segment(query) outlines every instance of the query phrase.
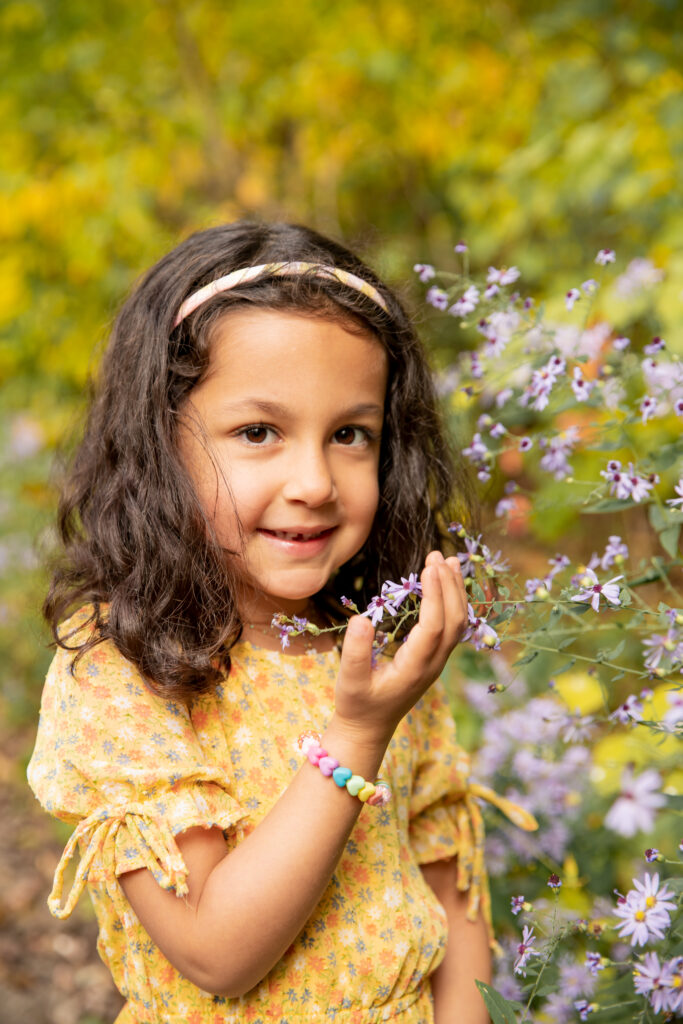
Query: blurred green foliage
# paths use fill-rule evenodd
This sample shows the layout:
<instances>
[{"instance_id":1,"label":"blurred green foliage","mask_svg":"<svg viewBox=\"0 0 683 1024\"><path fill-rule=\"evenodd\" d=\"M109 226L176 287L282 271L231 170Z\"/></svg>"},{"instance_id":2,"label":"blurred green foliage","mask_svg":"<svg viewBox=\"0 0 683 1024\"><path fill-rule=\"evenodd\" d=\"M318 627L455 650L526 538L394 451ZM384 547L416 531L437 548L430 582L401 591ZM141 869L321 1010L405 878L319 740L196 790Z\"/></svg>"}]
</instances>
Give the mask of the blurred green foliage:
<instances>
[{"instance_id":1,"label":"blurred green foliage","mask_svg":"<svg viewBox=\"0 0 683 1024\"><path fill-rule=\"evenodd\" d=\"M647 255L668 274L657 313L664 333L680 316L683 221L679 185L683 177L683 23L676 0L637 4L631 0L578 0L569 4L427 0L422 3L300 0L297 4L177 0L99 5L80 0L6 0L0 11L0 54L3 70L0 128L0 359L3 504L0 508L0 643L6 700L21 718L35 702L47 659L37 613L45 577L44 557L32 550L52 517L56 496L49 482L50 453L82 410L86 381L120 300L140 272L193 229L244 216L301 220L360 247L408 295L413 262L449 263L453 242L466 237L477 263L520 264L527 288L564 291L603 245L616 249L621 260ZM456 331L435 340L439 358L446 362Z\"/></svg>"}]
</instances>

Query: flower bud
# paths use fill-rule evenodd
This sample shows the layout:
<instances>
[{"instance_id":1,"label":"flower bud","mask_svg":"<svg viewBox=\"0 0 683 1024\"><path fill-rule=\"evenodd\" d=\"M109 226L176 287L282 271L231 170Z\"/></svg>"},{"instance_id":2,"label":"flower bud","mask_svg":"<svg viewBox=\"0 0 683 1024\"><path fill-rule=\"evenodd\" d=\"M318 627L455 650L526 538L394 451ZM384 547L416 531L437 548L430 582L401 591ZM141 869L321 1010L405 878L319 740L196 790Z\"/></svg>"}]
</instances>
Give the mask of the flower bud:
<instances>
[{"instance_id":1,"label":"flower bud","mask_svg":"<svg viewBox=\"0 0 683 1024\"><path fill-rule=\"evenodd\" d=\"M535 596L540 600L546 600L549 596L549 592L546 587L542 586L538 586L535 591Z\"/></svg>"},{"instance_id":2,"label":"flower bud","mask_svg":"<svg viewBox=\"0 0 683 1024\"><path fill-rule=\"evenodd\" d=\"M683 614L679 613L677 613L674 620L676 625L683 626Z\"/></svg>"},{"instance_id":3,"label":"flower bud","mask_svg":"<svg viewBox=\"0 0 683 1024\"><path fill-rule=\"evenodd\" d=\"M672 639L667 639L662 645L667 652L671 652L675 650L677 645Z\"/></svg>"},{"instance_id":4,"label":"flower bud","mask_svg":"<svg viewBox=\"0 0 683 1024\"><path fill-rule=\"evenodd\" d=\"M485 635L482 639L483 644L488 647L491 648L495 647L497 642L497 636Z\"/></svg>"}]
</instances>

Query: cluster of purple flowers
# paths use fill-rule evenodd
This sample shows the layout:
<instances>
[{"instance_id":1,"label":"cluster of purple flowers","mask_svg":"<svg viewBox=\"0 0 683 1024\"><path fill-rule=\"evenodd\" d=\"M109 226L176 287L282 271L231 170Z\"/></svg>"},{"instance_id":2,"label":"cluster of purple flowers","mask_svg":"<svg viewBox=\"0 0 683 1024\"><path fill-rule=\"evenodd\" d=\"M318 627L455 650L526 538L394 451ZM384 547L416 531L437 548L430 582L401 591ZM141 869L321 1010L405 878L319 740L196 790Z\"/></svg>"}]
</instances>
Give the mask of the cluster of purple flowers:
<instances>
[{"instance_id":1,"label":"cluster of purple flowers","mask_svg":"<svg viewBox=\"0 0 683 1024\"><path fill-rule=\"evenodd\" d=\"M634 888L624 896L619 895L615 912L616 916L622 919L623 923L618 926L618 933L622 938L630 936L631 945L642 946L653 940L663 939L671 923L670 911L676 910L676 902L672 898L675 894L664 886L660 889L658 874L651 875L646 873L642 881L633 878Z\"/></svg>"},{"instance_id":2,"label":"cluster of purple flowers","mask_svg":"<svg viewBox=\"0 0 683 1024\"><path fill-rule=\"evenodd\" d=\"M629 463L628 471L624 473L620 460L609 460L606 469L599 473L610 485L610 493L621 500L631 500L638 503L647 498L655 485L660 482L657 474L651 474L647 477L643 477L637 474L632 463Z\"/></svg>"},{"instance_id":3,"label":"cluster of purple flowers","mask_svg":"<svg viewBox=\"0 0 683 1024\"><path fill-rule=\"evenodd\" d=\"M655 1013L676 1014L683 1011L683 956L677 956L661 964L656 952L646 952L634 970L633 977L635 991L641 995L647 996L650 1004Z\"/></svg>"}]
</instances>

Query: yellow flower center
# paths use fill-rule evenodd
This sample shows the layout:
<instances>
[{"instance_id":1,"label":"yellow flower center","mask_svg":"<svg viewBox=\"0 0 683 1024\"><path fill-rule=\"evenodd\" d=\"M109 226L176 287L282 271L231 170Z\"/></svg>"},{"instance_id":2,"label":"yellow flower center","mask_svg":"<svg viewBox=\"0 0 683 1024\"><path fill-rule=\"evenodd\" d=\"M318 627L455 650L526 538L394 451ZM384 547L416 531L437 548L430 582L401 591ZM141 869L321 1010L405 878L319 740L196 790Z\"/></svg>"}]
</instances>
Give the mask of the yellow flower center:
<instances>
[{"instance_id":1,"label":"yellow flower center","mask_svg":"<svg viewBox=\"0 0 683 1024\"><path fill-rule=\"evenodd\" d=\"M648 896L645 901L648 908L650 908L656 905L656 898L653 896Z\"/></svg>"},{"instance_id":2,"label":"yellow flower center","mask_svg":"<svg viewBox=\"0 0 683 1024\"><path fill-rule=\"evenodd\" d=\"M639 921L643 921L645 918L645 912L641 910L640 910L636 912L634 916L635 920Z\"/></svg>"}]
</instances>

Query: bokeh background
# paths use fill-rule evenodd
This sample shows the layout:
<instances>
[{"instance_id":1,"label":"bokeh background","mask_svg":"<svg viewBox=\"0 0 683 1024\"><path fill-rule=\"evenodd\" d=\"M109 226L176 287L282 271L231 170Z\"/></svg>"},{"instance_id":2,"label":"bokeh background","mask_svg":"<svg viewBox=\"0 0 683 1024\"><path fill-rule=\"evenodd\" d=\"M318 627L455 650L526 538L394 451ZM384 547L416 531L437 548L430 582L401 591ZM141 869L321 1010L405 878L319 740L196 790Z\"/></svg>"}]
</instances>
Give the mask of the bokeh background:
<instances>
[{"instance_id":1,"label":"bokeh background","mask_svg":"<svg viewBox=\"0 0 683 1024\"><path fill-rule=\"evenodd\" d=\"M622 263L648 257L667 275L653 302L660 331L680 338L683 219L680 183L683 179L683 18L678 0L579 0L555 5L529 0L423 0L419 5L393 0L367 2L168 0L93 4L88 0L5 0L0 9L0 177L3 185L0 224L0 765L2 828L0 832L0 1014L7 1024L91 1024L113 1020L119 1003L92 949L94 931L87 900L66 926L51 920L44 904L52 871L67 831L43 815L25 786L24 773L33 739L41 685L50 656L40 613L56 498L54 456L74 438L108 328L130 284L155 260L194 229L241 217L299 220L351 244L398 287L420 322L437 365L448 365L459 344L457 324L437 326L425 313L411 267L418 261L453 266L453 244L464 237L478 266L516 264L535 294L564 293L601 247L615 248Z\"/></svg>"}]
</instances>

